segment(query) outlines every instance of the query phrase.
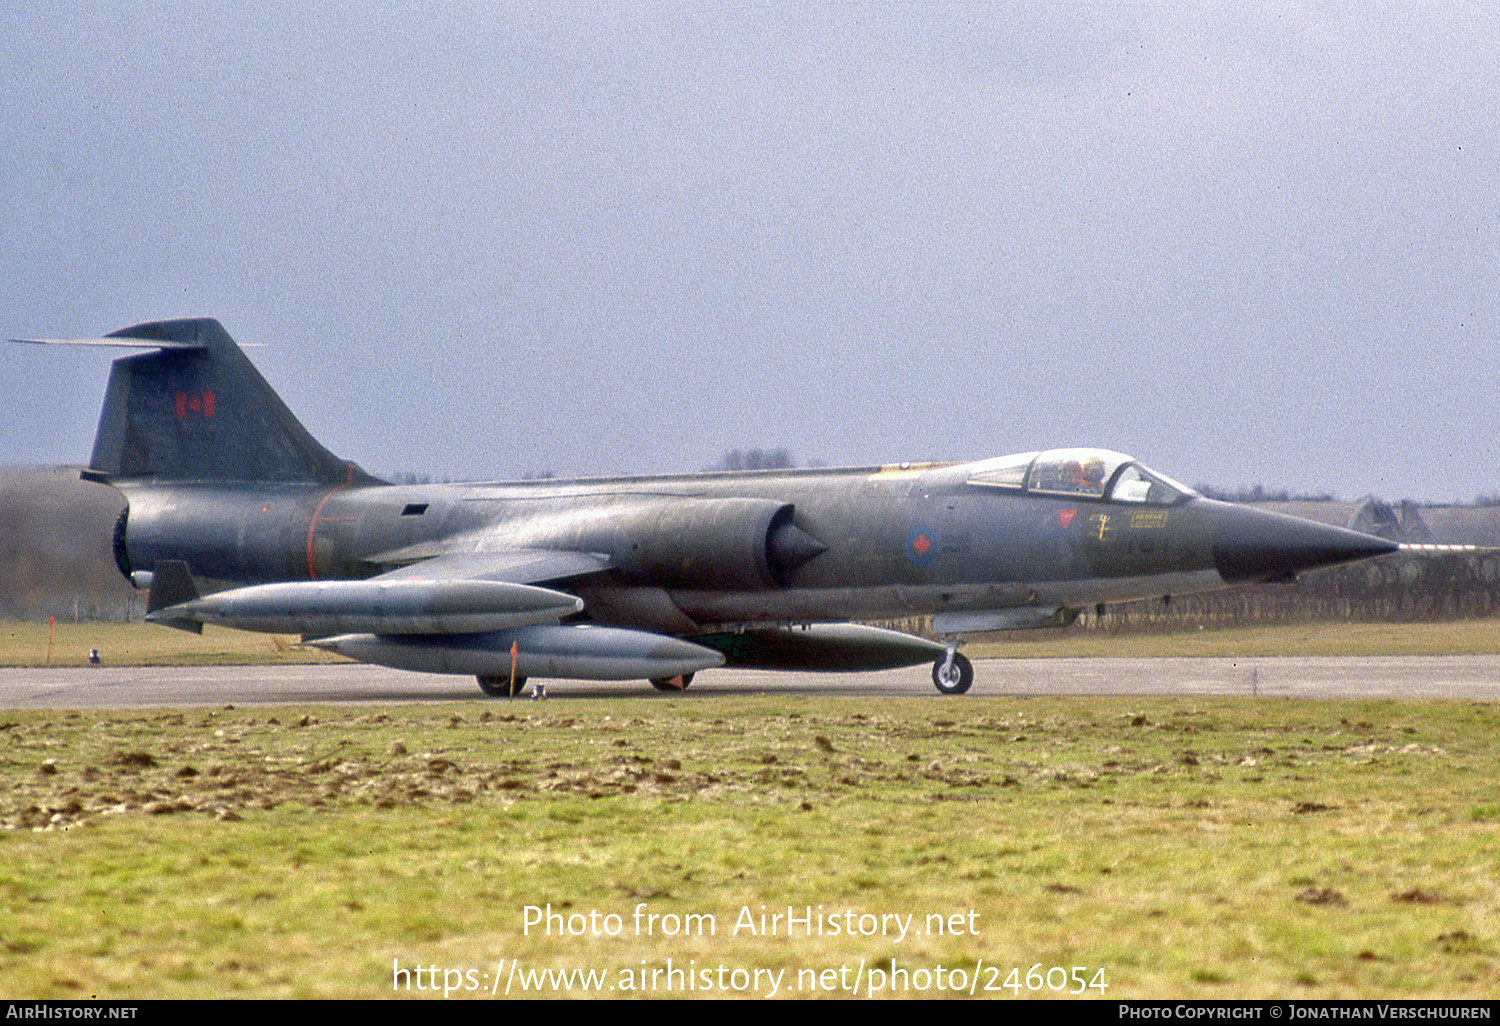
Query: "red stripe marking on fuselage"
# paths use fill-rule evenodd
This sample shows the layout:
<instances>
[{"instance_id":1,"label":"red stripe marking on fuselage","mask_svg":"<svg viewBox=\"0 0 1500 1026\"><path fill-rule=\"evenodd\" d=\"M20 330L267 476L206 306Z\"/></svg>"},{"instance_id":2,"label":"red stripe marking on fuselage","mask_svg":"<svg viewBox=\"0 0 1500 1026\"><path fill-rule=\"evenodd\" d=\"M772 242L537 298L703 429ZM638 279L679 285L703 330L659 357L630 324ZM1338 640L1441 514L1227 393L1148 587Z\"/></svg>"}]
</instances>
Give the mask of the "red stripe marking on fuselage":
<instances>
[{"instance_id":1,"label":"red stripe marking on fuselage","mask_svg":"<svg viewBox=\"0 0 1500 1026\"><path fill-rule=\"evenodd\" d=\"M307 567L310 580L317 580L314 562L314 535L324 507L335 494L351 486L353 468L351 464L347 469L346 480L343 484L334 487L322 498L315 510L310 521L307 537L306 548ZM343 521L355 518L329 518Z\"/></svg>"}]
</instances>

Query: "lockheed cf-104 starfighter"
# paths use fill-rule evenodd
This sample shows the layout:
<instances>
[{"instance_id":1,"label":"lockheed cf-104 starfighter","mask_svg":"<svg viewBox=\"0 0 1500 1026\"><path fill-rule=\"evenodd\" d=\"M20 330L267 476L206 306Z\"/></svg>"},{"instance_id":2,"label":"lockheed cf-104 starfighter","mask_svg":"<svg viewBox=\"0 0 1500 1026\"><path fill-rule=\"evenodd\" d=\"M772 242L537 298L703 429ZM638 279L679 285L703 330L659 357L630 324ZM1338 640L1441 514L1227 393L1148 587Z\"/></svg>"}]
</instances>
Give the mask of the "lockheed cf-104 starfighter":
<instances>
[{"instance_id":1,"label":"lockheed cf-104 starfighter","mask_svg":"<svg viewBox=\"0 0 1500 1026\"><path fill-rule=\"evenodd\" d=\"M970 462L482 484L394 485L325 450L303 427L216 320L194 319L145 323L96 339L41 340L150 350L115 360L86 478L116 487L125 498L113 549L122 574L148 592L148 620L199 632L204 624L300 635L311 645L370 663L417 671L475 675L486 694L517 694L528 678L645 679L663 690L685 690L696 672L720 666L857 672L931 662L934 684L944 694L968 691L974 670L957 646L975 633L1066 624L1096 605L1203 592L1388 553L1399 546L1378 537L1209 499L1121 453L1095 448L1050 449ZM932 639L878 627L871 622L930 617Z\"/></svg>"}]
</instances>

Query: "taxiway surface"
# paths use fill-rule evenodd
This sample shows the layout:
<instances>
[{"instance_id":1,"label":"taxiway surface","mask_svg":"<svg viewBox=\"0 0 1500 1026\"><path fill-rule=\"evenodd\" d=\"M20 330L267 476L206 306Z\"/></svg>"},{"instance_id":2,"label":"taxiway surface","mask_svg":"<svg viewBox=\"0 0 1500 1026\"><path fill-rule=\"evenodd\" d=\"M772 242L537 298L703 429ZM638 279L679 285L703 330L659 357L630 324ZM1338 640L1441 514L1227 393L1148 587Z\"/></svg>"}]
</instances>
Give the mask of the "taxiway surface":
<instances>
[{"instance_id":1,"label":"taxiway surface","mask_svg":"<svg viewBox=\"0 0 1500 1026\"><path fill-rule=\"evenodd\" d=\"M1404 657L1152 659L1118 658L1060 659L993 659L976 661L976 682L969 696L1118 695L1500 700L1500 656L1455 656L1447 657ZM425 675L370 666L337 664L308 666L0 669L0 708L136 708L241 705L330 704L487 700L471 678ZM707 700L756 694L888 697L909 696L945 700L932 686L928 666L874 673L842 674L716 670L700 674L685 698ZM679 696L658 693L644 682L547 682L548 701L633 696L651 700L682 700Z\"/></svg>"}]
</instances>

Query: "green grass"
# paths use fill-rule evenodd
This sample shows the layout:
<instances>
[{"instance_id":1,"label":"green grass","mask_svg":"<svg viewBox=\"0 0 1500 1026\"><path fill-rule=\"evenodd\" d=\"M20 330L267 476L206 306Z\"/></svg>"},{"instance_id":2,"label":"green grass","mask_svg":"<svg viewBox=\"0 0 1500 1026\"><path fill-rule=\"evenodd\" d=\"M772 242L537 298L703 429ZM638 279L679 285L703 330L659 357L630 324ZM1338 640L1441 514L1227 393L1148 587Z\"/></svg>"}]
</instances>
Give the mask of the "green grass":
<instances>
[{"instance_id":1,"label":"green grass","mask_svg":"<svg viewBox=\"0 0 1500 1026\"><path fill-rule=\"evenodd\" d=\"M973 657L1208 657L1382 655L1449 655L1500 654L1500 619L1403 624L1322 624L1110 633L1076 627L1059 630L1022 631L984 636L964 649ZM297 646L296 638L207 627L201 636L143 623L57 623L50 643L50 666L83 666L91 648L98 648L106 665L187 665L339 662L340 657ZM41 666L49 662L49 628L46 623L0 622L0 666Z\"/></svg>"},{"instance_id":2,"label":"green grass","mask_svg":"<svg viewBox=\"0 0 1500 1026\"><path fill-rule=\"evenodd\" d=\"M207 625L202 636L153 624L88 621L75 623L59 621L51 628L46 622L0 621L0 666L85 666L91 649L98 649L105 664L121 666L213 665L251 665L285 663L323 663L344 661L339 657L297 645L297 637L230 630Z\"/></svg>"},{"instance_id":3,"label":"green grass","mask_svg":"<svg viewBox=\"0 0 1500 1026\"><path fill-rule=\"evenodd\" d=\"M1498 709L1484 704L1205 699L863 699L798 697L721 702L467 703L357 710L314 708L119 713L0 712L0 992L16 998L259 996L376 997L391 994L393 964L460 972L448 981L488 988L497 967L604 970L606 986L665 966L786 971L781 992L804 996L823 970L909 972L959 969L982 988L1014 978L1024 997L1029 969L1086 967L1107 998L1486 997L1500 985L1500 857L1495 848ZM732 930L743 909L784 913L786 907L963 922L961 935L767 937ZM525 933L526 905L568 915L620 916L621 937ZM633 911L716 917L714 936L635 936Z\"/></svg>"},{"instance_id":4,"label":"green grass","mask_svg":"<svg viewBox=\"0 0 1500 1026\"><path fill-rule=\"evenodd\" d=\"M1338 623L1206 628L1191 627L1167 631L1141 630L1117 633L1076 627L1057 630L1019 631L1004 635L990 635L964 649L973 657L1093 657L1106 656L1140 658L1171 657L1367 656L1500 655L1500 619L1413 623Z\"/></svg>"}]
</instances>

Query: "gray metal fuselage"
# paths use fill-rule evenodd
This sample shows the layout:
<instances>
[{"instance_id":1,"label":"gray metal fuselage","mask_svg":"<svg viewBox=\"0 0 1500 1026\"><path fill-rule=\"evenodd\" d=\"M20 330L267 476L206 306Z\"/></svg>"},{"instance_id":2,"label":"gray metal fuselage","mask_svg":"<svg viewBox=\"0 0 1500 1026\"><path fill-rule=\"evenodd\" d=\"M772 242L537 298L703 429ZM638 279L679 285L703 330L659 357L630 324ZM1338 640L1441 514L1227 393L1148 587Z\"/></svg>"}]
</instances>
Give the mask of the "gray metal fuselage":
<instances>
[{"instance_id":1,"label":"gray metal fuselage","mask_svg":"<svg viewBox=\"0 0 1500 1026\"><path fill-rule=\"evenodd\" d=\"M597 554L608 568L576 577L567 588L585 599L588 620L678 635L754 623L829 622L1035 606L1073 607L1213 589L1226 585L1215 564L1214 524L1239 509L1196 497L1162 508L1006 491L968 483L967 464L458 486L299 486L116 482L129 496L123 567L148 569L161 559L184 559L199 576L224 586L293 580L361 579L425 559L527 549ZM767 522L789 507L790 522L826 548L782 573L767 556Z\"/></svg>"}]
</instances>

